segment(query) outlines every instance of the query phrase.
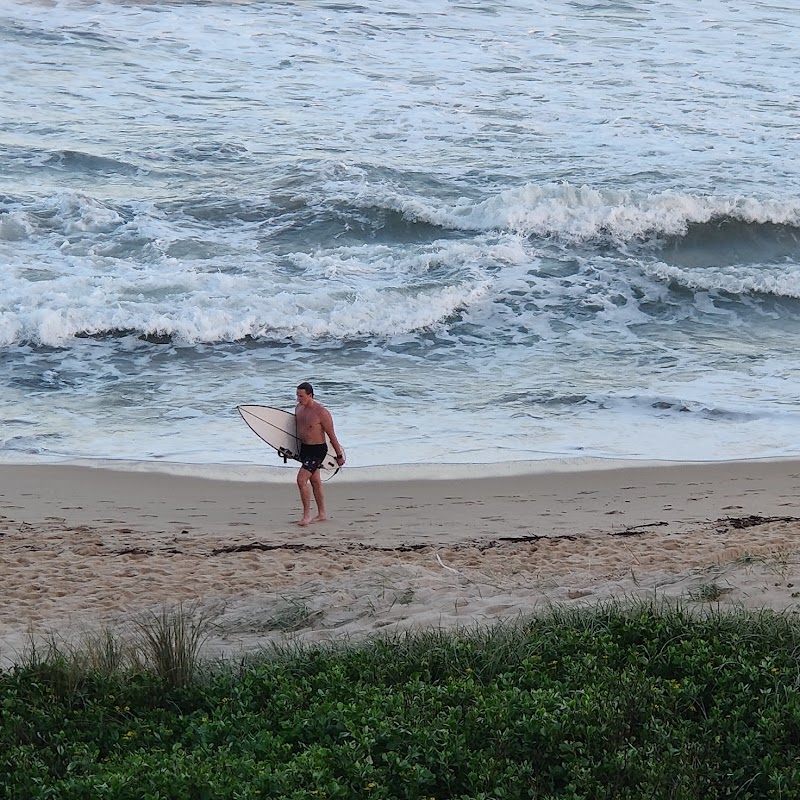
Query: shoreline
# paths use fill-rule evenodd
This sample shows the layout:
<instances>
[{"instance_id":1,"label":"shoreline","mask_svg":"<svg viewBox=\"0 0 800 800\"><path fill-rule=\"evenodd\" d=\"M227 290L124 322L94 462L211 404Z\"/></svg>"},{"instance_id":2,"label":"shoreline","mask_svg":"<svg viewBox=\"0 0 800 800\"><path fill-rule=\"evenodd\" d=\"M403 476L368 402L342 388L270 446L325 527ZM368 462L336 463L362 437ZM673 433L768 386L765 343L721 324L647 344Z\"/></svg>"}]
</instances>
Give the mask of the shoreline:
<instances>
[{"instance_id":1,"label":"shoreline","mask_svg":"<svg viewBox=\"0 0 800 800\"><path fill-rule=\"evenodd\" d=\"M72 465L0 465L0 575L5 589L0 612L0 665L12 662L32 631L67 633L102 624L122 625L133 616L164 603L190 602L215 611L215 634L209 645L214 652L234 653L288 637L319 641L412 627L487 624L554 603L591 603L613 598L660 597L800 611L800 459L633 466L464 478L329 481L326 485L330 520L301 529L294 524L300 508L291 468L280 482L234 481L147 471L124 471Z\"/></svg>"},{"instance_id":2,"label":"shoreline","mask_svg":"<svg viewBox=\"0 0 800 800\"><path fill-rule=\"evenodd\" d=\"M609 456L550 456L542 459L487 462L429 462L345 466L335 477L336 482L384 482L414 480L462 480L580 472L605 472L609 470L691 466L699 467L743 464L800 463L800 455L703 460L682 460ZM218 463L49 456L32 456L0 461L0 469L27 467L50 468L81 468L109 472L158 474L211 480L250 483L254 482L283 483L293 480L298 465L294 462L269 464L253 462L222 462Z\"/></svg>"}]
</instances>

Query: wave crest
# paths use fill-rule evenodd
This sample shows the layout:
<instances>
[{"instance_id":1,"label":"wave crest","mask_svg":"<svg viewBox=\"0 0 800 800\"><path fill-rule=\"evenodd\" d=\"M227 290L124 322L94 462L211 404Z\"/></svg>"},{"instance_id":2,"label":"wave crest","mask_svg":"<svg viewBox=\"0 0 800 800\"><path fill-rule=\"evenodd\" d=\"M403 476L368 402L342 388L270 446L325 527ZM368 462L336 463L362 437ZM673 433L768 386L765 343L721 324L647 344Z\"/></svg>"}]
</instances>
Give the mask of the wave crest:
<instances>
[{"instance_id":1,"label":"wave crest","mask_svg":"<svg viewBox=\"0 0 800 800\"><path fill-rule=\"evenodd\" d=\"M652 276L663 281L670 282L693 291L721 291L734 295L763 294L800 299L800 270L795 266L790 266L765 270L753 267L701 268L687 269L659 262L645 270Z\"/></svg>"},{"instance_id":2,"label":"wave crest","mask_svg":"<svg viewBox=\"0 0 800 800\"><path fill-rule=\"evenodd\" d=\"M532 237L553 237L576 242L587 242L599 239L622 243L655 237L684 236L691 225L704 224L727 218L747 223L786 225L800 228L800 198L772 199L686 194L672 191L650 194L577 186L566 183L537 185L528 183L523 186L505 190L490 198L479 201L464 199L450 205L435 205L425 198L404 196L393 190L386 190L376 195L375 202L399 212L412 221L421 221L444 228L467 231L505 231Z\"/></svg>"},{"instance_id":3,"label":"wave crest","mask_svg":"<svg viewBox=\"0 0 800 800\"><path fill-rule=\"evenodd\" d=\"M76 303L60 310L39 308L0 314L0 346L26 342L41 346L64 347L76 338L95 338L135 336L152 343L209 344L247 340L346 340L400 336L434 328L483 298L488 290L488 282L473 284L437 286L411 292L401 289L367 289L354 293L304 295L286 292L252 301L245 307L234 299L221 305L203 307L196 294L183 302L155 303L98 303L90 307Z\"/></svg>"}]
</instances>

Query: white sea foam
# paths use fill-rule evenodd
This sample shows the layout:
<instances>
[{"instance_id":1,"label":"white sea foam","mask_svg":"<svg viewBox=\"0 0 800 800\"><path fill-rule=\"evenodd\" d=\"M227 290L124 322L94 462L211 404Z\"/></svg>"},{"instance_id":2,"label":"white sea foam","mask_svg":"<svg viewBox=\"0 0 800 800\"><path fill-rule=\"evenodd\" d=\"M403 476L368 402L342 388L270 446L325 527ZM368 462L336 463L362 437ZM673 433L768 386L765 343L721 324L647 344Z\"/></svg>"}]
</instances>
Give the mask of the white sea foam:
<instances>
[{"instance_id":1,"label":"white sea foam","mask_svg":"<svg viewBox=\"0 0 800 800\"><path fill-rule=\"evenodd\" d=\"M386 253L323 252L319 254L294 254L293 261L305 270L302 284L282 283L268 264L254 265L236 275L197 270L191 261L162 260L153 265L116 260L59 256L31 281L26 273L7 280L2 297L6 309L0 315L0 336L6 344L21 340L51 346L65 346L77 334L98 335L130 330L145 335L172 336L184 343L237 341L249 337L281 338L287 336L345 339L373 335L389 337L432 328L456 313L482 301L492 284L478 263L498 263L522 256L513 246L487 247L445 243L421 253L397 251ZM447 274L440 277L429 274L433 267L443 267Z\"/></svg>"},{"instance_id":2,"label":"white sea foam","mask_svg":"<svg viewBox=\"0 0 800 800\"><path fill-rule=\"evenodd\" d=\"M34 227L27 214L20 212L12 212L0 217L0 240L11 242L15 242L23 240L29 237L34 232Z\"/></svg>"}]
</instances>

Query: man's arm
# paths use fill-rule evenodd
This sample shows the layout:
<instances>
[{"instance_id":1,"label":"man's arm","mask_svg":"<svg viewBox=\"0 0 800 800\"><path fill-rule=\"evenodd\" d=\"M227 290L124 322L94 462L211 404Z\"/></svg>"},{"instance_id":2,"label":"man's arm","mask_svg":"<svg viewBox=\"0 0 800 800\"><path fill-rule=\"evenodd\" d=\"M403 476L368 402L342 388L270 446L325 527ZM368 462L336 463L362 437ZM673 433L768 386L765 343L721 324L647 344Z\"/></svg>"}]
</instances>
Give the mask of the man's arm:
<instances>
[{"instance_id":1,"label":"man's arm","mask_svg":"<svg viewBox=\"0 0 800 800\"><path fill-rule=\"evenodd\" d=\"M324 431L330 439L332 445L333 445L337 462L341 461L340 465L345 463L344 451L335 433L332 417L329 411L325 408L320 417L320 421Z\"/></svg>"}]
</instances>

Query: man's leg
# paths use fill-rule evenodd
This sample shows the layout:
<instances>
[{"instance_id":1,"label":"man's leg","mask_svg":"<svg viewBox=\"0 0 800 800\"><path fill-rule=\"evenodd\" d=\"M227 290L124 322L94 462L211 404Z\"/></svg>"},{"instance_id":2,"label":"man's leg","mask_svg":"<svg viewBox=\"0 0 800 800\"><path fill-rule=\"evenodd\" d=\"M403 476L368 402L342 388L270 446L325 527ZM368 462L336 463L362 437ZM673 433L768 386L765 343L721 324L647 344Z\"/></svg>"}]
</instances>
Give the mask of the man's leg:
<instances>
[{"instance_id":1,"label":"man's leg","mask_svg":"<svg viewBox=\"0 0 800 800\"><path fill-rule=\"evenodd\" d=\"M327 519L325 504L324 492L321 479L320 470L316 470L311 476L310 481L313 494L317 507L317 516L310 520L316 522L323 521Z\"/></svg>"},{"instance_id":2,"label":"man's leg","mask_svg":"<svg viewBox=\"0 0 800 800\"><path fill-rule=\"evenodd\" d=\"M300 495L302 506L302 516L298 523L301 526L306 526L312 521L311 517L310 506L312 491L309 481L313 475L307 470L302 468L298 470L297 479L297 483Z\"/></svg>"}]
</instances>

